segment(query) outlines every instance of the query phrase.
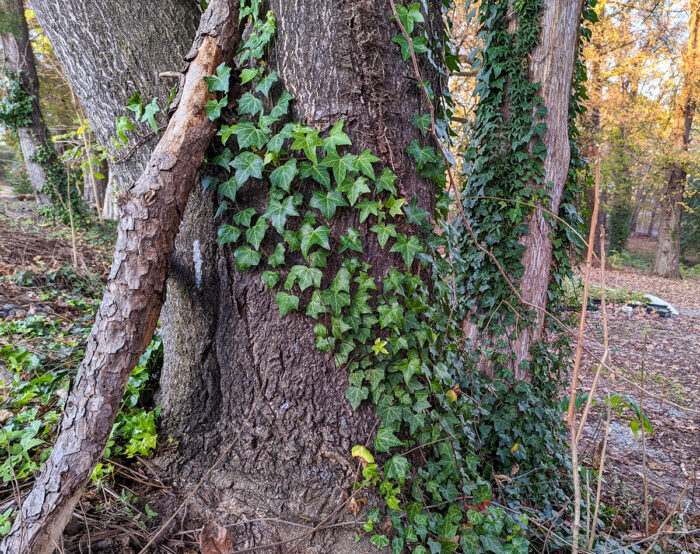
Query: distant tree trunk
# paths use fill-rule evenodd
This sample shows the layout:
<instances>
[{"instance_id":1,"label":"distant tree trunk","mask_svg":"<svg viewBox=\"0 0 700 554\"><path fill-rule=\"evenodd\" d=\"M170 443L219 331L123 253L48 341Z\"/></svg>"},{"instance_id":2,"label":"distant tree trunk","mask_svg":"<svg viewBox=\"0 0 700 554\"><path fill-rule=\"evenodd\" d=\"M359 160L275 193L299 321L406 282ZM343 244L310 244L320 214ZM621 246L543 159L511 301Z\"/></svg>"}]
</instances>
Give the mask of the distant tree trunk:
<instances>
[{"instance_id":1,"label":"distant tree trunk","mask_svg":"<svg viewBox=\"0 0 700 554\"><path fill-rule=\"evenodd\" d=\"M700 93L698 82L700 75L700 0L690 0L689 37L688 48L685 58L684 79L683 88L674 113L674 126L671 138L676 158L671 166L669 179L660 202L659 229L659 239L653 271L658 275L669 278L680 278L680 241L682 210L682 204L687 174L687 162L683 159L687 152L690 139L690 132L696 107L698 93Z\"/></svg>"},{"instance_id":2,"label":"distant tree trunk","mask_svg":"<svg viewBox=\"0 0 700 554\"><path fill-rule=\"evenodd\" d=\"M548 191L551 201L548 208L554 213L558 212L568 174L571 156L568 127L574 64L581 20L582 4L581 0L563 0L555 2L547 2L542 16L541 43L533 52L530 58L530 72L532 82L542 82L540 92L548 112L543 118L547 125L544 141L547 147L547 155L544 163L545 175L543 182L548 184ZM553 246L553 229L543 212L535 210L529 225L529 233L522 239L526 247L522 260L524 272L520 281L522 297L525 301L543 309L547 307L547 292L549 288ZM514 350L516 357L516 377L521 379L527 375L519 368L521 360L529 359L532 346L541 340L544 329L545 313L538 309L535 326L524 328L515 341Z\"/></svg>"},{"instance_id":3,"label":"distant tree trunk","mask_svg":"<svg viewBox=\"0 0 700 554\"><path fill-rule=\"evenodd\" d=\"M655 203L651 212L649 222L649 226L647 232L648 237L652 237L653 235L654 228L657 217L657 208L658 210L657 204L659 203Z\"/></svg>"},{"instance_id":4,"label":"distant tree trunk","mask_svg":"<svg viewBox=\"0 0 700 554\"><path fill-rule=\"evenodd\" d=\"M51 141L49 132L42 118L39 102L39 82L24 12L23 0L0 0L0 35L5 59L4 68L19 75L19 79L23 91L32 98L31 125L16 128L29 179L38 206L50 206L51 202L44 188L46 181L46 173L43 167L33 159L40 147L46 147Z\"/></svg>"}]
</instances>

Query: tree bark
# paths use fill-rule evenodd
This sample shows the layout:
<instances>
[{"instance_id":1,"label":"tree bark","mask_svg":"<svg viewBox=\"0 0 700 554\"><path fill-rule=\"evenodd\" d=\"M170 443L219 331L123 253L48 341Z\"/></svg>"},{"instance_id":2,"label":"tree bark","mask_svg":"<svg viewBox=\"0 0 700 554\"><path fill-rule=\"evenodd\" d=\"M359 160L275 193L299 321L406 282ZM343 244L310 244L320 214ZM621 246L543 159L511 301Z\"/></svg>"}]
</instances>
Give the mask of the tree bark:
<instances>
[{"instance_id":1,"label":"tree bark","mask_svg":"<svg viewBox=\"0 0 700 554\"><path fill-rule=\"evenodd\" d=\"M174 242L189 195L216 127L205 114L204 104L213 97L202 78L214 74L219 64L232 59L239 40L237 0L213 0L203 17L191 54L180 103L152 155L147 168L137 182L123 206L113 264L104 296L87 343L85 356L66 404L59 433L51 454L34 487L25 501L12 529L0 546L1 553L26 552L40 554L53 552L96 463L101 459L112 429L130 372L151 340L164 299L166 280L174 247Z\"/></svg>"},{"instance_id":2,"label":"tree bark","mask_svg":"<svg viewBox=\"0 0 700 554\"><path fill-rule=\"evenodd\" d=\"M687 153L690 140L690 134L700 87L697 83L700 79L700 0L690 0L689 34L688 47L685 58L684 79L683 88L674 113L674 126L671 137L675 158L664 193L660 201L659 226L659 240L653 270L655 274L669 278L680 278L680 241L682 210L682 203L687 175L686 162L684 158Z\"/></svg>"},{"instance_id":3,"label":"tree bark","mask_svg":"<svg viewBox=\"0 0 700 554\"><path fill-rule=\"evenodd\" d=\"M39 147L46 147L51 141L50 134L42 118L39 102L39 82L32 49L22 0L0 0L0 34L5 60L4 68L18 75L23 91L32 98L31 126L17 128L17 133L21 149L36 201L39 207L52 205L44 188L46 181L46 173L43 167L33 159Z\"/></svg>"},{"instance_id":4,"label":"tree bark","mask_svg":"<svg viewBox=\"0 0 700 554\"><path fill-rule=\"evenodd\" d=\"M313 321L298 313L279 318L273 294L260 282L261 270L236 271L231 249L216 247L215 195L194 192L180 232L162 319L165 357L159 397L165 434L176 439L179 448L163 461L183 484L196 482L238 431L256 397L260 401L232 454L216 471L199 509L230 521L266 517L297 521L319 521L338 507L351 491L355 468L350 456L352 446L373 440L376 418L372 409L364 405L354 414L344 396L348 381L345 370L335 368L329 356L314 349ZM410 64L402 62L398 48L390 39L399 32L391 18L389 3L379 0L340 3L329 0L270 1L277 23L276 45L268 61L280 76L283 86L295 97L294 117L313 127L325 131L342 118L356 153L368 148L397 173L400 196L418 196L422 208L431 210L433 199L432 185L416 176L414 162L403 152L413 138L426 142L411 124L413 114L424 107ZM281 524L259 522L239 530L240 549L287 540L300 530ZM299 552L367 552L367 546L353 543L353 528L315 537L310 546L300 545ZM373 265L375 280L401 261L382 251L366 232L365 259ZM239 193L243 203L264 211L268 193L246 186ZM367 228L344 213L339 225L354 225L362 234ZM439 24L439 2L429 2L435 26ZM288 544L265 552L290 552Z\"/></svg>"},{"instance_id":5,"label":"tree bark","mask_svg":"<svg viewBox=\"0 0 700 554\"><path fill-rule=\"evenodd\" d=\"M198 3L193 0L125 0L117 2L113 0L31 0L31 4L48 38L66 76L93 126L98 141L118 159L124 155L124 150L115 151L110 138L116 134L115 118L126 114L125 107L130 97L138 90L146 102L157 96L163 105L168 97L169 89L177 84L177 79L158 76L162 73L182 70L183 58L191 44L199 21ZM158 138L153 136L137 147L124 162L110 164L117 190L131 188L144 170ZM144 134L151 129L145 125L137 131Z\"/></svg>"}]
</instances>

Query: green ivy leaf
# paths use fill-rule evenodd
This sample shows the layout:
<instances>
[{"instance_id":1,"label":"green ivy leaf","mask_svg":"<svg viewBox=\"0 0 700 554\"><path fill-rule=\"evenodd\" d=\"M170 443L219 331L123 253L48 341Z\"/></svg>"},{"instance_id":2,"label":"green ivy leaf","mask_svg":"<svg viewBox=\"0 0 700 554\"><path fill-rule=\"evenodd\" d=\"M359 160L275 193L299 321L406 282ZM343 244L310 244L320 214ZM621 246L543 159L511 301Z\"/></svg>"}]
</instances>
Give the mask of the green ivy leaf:
<instances>
[{"instance_id":1,"label":"green ivy leaf","mask_svg":"<svg viewBox=\"0 0 700 554\"><path fill-rule=\"evenodd\" d=\"M388 224L381 220L380 222L371 227L369 230L377 234L377 238L380 245L383 249L390 237L397 237L396 229L394 224Z\"/></svg>"},{"instance_id":2,"label":"green ivy leaf","mask_svg":"<svg viewBox=\"0 0 700 554\"><path fill-rule=\"evenodd\" d=\"M311 299L307 307L306 314L316 320L321 313L326 313L327 309L323 304L320 292L317 290L315 290L312 295Z\"/></svg>"},{"instance_id":3,"label":"green ivy leaf","mask_svg":"<svg viewBox=\"0 0 700 554\"><path fill-rule=\"evenodd\" d=\"M431 127L431 119L429 114L424 114L420 115L416 113L413 120L413 125L417 127L421 132L423 136L426 136L427 132Z\"/></svg>"},{"instance_id":4,"label":"green ivy leaf","mask_svg":"<svg viewBox=\"0 0 700 554\"><path fill-rule=\"evenodd\" d=\"M275 135L271 138L267 144L267 151L277 154L281 151L283 145L285 140L291 138L291 129L294 127L288 123Z\"/></svg>"},{"instance_id":5,"label":"green ivy leaf","mask_svg":"<svg viewBox=\"0 0 700 554\"><path fill-rule=\"evenodd\" d=\"M403 234L399 234L395 243L390 250L392 252L396 252L400 253L407 267L410 268L415 257L419 253L423 252L423 247L419 240L416 236L412 236L409 238Z\"/></svg>"},{"instance_id":6,"label":"green ivy leaf","mask_svg":"<svg viewBox=\"0 0 700 554\"><path fill-rule=\"evenodd\" d=\"M331 310L334 315L338 315L342 312L342 308L349 306L351 302L349 293L333 288L322 291L322 299L324 304Z\"/></svg>"},{"instance_id":7,"label":"green ivy leaf","mask_svg":"<svg viewBox=\"0 0 700 554\"><path fill-rule=\"evenodd\" d=\"M247 68L242 70L240 74L241 84L244 84L252 80L257 77L259 71L260 70L256 69Z\"/></svg>"},{"instance_id":8,"label":"green ivy leaf","mask_svg":"<svg viewBox=\"0 0 700 554\"><path fill-rule=\"evenodd\" d=\"M378 551L390 544L389 540L385 535L381 534L375 534L370 538L370 542L376 545Z\"/></svg>"},{"instance_id":9,"label":"green ivy leaf","mask_svg":"<svg viewBox=\"0 0 700 554\"><path fill-rule=\"evenodd\" d=\"M225 95L229 90L229 82L231 70L224 62L219 65L216 70L216 74L209 77L204 77L203 80L207 83L209 92L223 92Z\"/></svg>"},{"instance_id":10,"label":"green ivy leaf","mask_svg":"<svg viewBox=\"0 0 700 554\"><path fill-rule=\"evenodd\" d=\"M360 196L365 193L370 193L371 191L367 183L367 178L361 176L353 181L351 178L346 179L338 188L338 191L345 192L350 202L350 206L354 206Z\"/></svg>"},{"instance_id":11,"label":"green ivy leaf","mask_svg":"<svg viewBox=\"0 0 700 554\"><path fill-rule=\"evenodd\" d=\"M296 159L292 158L283 165L275 169L270 175L270 181L272 185L288 192L290 192L290 186L298 172Z\"/></svg>"},{"instance_id":12,"label":"green ivy leaf","mask_svg":"<svg viewBox=\"0 0 700 554\"><path fill-rule=\"evenodd\" d=\"M227 201L223 201L219 206L215 214L214 219L218 219L228 208L228 204Z\"/></svg>"},{"instance_id":13,"label":"green ivy leaf","mask_svg":"<svg viewBox=\"0 0 700 554\"><path fill-rule=\"evenodd\" d=\"M310 164L307 162L302 162L300 169L300 176L302 179L312 177L317 182L322 185L327 189L329 189L331 184L330 176L327 170L316 164Z\"/></svg>"},{"instance_id":14,"label":"green ivy leaf","mask_svg":"<svg viewBox=\"0 0 700 554\"><path fill-rule=\"evenodd\" d=\"M268 224L265 218L261 216L257 219L256 224L246 230L246 240L253 246L255 250L259 250L260 245L265 236L268 228Z\"/></svg>"},{"instance_id":15,"label":"green ivy leaf","mask_svg":"<svg viewBox=\"0 0 700 554\"><path fill-rule=\"evenodd\" d=\"M399 455L394 455L389 461L385 463L384 468L386 478L393 479L402 485L404 484L410 465L407 459L403 456Z\"/></svg>"},{"instance_id":16,"label":"green ivy leaf","mask_svg":"<svg viewBox=\"0 0 700 554\"><path fill-rule=\"evenodd\" d=\"M127 116L121 116L116 119L116 130L118 138L124 143L128 143L128 139L126 136L126 132L134 129L134 125L132 124L132 120Z\"/></svg>"},{"instance_id":17,"label":"green ivy leaf","mask_svg":"<svg viewBox=\"0 0 700 554\"><path fill-rule=\"evenodd\" d=\"M428 146L421 148L417 140L413 139L406 149L407 153L413 156L416 162L417 168L419 169L423 168L427 164L436 161L436 157L433 148Z\"/></svg>"},{"instance_id":18,"label":"green ivy leaf","mask_svg":"<svg viewBox=\"0 0 700 554\"><path fill-rule=\"evenodd\" d=\"M237 241L241 234L241 230L237 227L233 226L229 224L224 224L219 228L218 232L217 241L220 246Z\"/></svg>"},{"instance_id":19,"label":"green ivy leaf","mask_svg":"<svg viewBox=\"0 0 700 554\"><path fill-rule=\"evenodd\" d=\"M335 152L337 147L343 145L351 145L352 143L350 139L343 131L344 120L340 120L332 128L329 135L325 140L324 149L325 152ZM343 182L341 180L337 182Z\"/></svg>"},{"instance_id":20,"label":"green ivy leaf","mask_svg":"<svg viewBox=\"0 0 700 554\"><path fill-rule=\"evenodd\" d=\"M266 97L268 97L270 89L274 83L278 81L278 76L276 72L272 71L261 80L256 87L256 92L260 92Z\"/></svg>"},{"instance_id":21,"label":"green ivy leaf","mask_svg":"<svg viewBox=\"0 0 700 554\"><path fill-rule=\"evenodd\" d=\"M276 267L285 264L285 249L283 244L278 243L275 248L274 252L268 259L268 264L272 267Z\"/></svg>"},{"instance_id":22,"label":"green ivy leaf","mask_svg":"<svg viewBox=\"0 0 700 554\"><path fill-rule=\"evenodd\" d=\"M303 150L307 158L315 165L318 163L317 152L317 147L324 144L323 140L318 137L318 131L307 128L301 128L303 129L291 133L294 140L291 146L291 150Z\"/></svg>"},{"instance_id":23,"label":"green ivy leaf","mask_svg":"<svg viewBox=\"0 0 700 554\"><path fill-rule=\"evenodd\" d=\"M309 224L303 224L300 230L301 238L300 245L301 251L305 259L307 259L310 248L316 245L318 245L326 249L330 249L329 237L331 229L324 225L315 228Z\"/></svg>"},{"instance_id":24,"label":"green ivy leaf","mask_svg":"<svg viewBox=\"0 0 700 554\"><path fill-rule=\"evenodd\" d=\"M223 152L212 159L212 163L220 167L221 167L227 171L230 169L230 164L233 158L233 153L227 147Z\"/></svg>"},{"instance_id":25,"label":"green ivy leaf","mask_svg":"<svg viewBox=\"0 0 700 554\"><path fill-rule=\"evenodd\" d=\"M295 282L297 283L301 291L303 291L312 286L320 287L323 274L319 269L307 267L302 265L294 265L291 269L284 286L285 290L291 290Z\"/></svg>"},{"instance_id":26,"label":"green ivy leaf","mask_svg":"<svg viewBox=\"0 0 700 554\"><path fill-rule=\"evenodd\" d=\"M282 94L276 105L273 108L270 113L271 116L276 117L282 117L287 113L289 108L289 104L293 97L285 90Z\"/></svg>"},{"instance_id":27,"label":"green ivy leaf","mask_svg":"<svg viewBox=\"0 0 700 554\"><path fill-rule=\"evenodd\" d=\"M380 159L372 154L370 150L364 150L354 161L355 168L370 178L374 180L375 176L374 170L372 164L376 162L380 161Z\"/></svg>"},{"instance_id":28,"label":"green ivy leaf","mask_svg":"<svg viewBox=\"0 0 700 554\"><path fill-rule=\"evenodd\" d=\"M256 209L249 207L234 214L233 218L235 223L244 227L249 227L253 216L257 214Z\"/></svg>"},{"instance_id":29,"label":"green ivy leaf","mask_svg":"<svg viewBox=\"0 0 700 554\"><path fill-rule=\"evenodd\" d=\"M288 217L293 216L300 216L295 207L292 196L288 196L283 200L281 202L275 199L271 200L264 215L269 219L272 225L278 233L282 234Z\"/></svg>"},{"instance_id":30,"label":"green ivy leaf","mask_svg":"<svg viewBox=\"0 0 700 554\"><path fill-rule=\"evenodd\" d=\"M257 98L251 93L248 92L242 95L238 102L238 114L243 115L247 114L254 115L263 111L264 107L262 101Z\"/></svg>"},{"instance_id":31,"label":"green ivy leaf","mask_svg":"<svg viewBox=\"0 0 700 554\"><path fill-rule=\"evenodd\" d=\"M257 155L250 151L246 151L239 154L231 163L231 167L236 169L235 178L238 183L243 184L251 177L258 179L262 179L263 160Z\"/></svg>"},{"instance_id":32,"label":"green ivy leaf","mask_svg":"<svg viewBox=\"0 0 700 554\"><path fill-rule=\"evenodd\" d=\"M396 199L392 194L389 199L385 201L385 207L389 208L389 212L390 216L395 217L399 216L403 214L401 207L405 202L405 198Z\"/></svg>"},{"instance_id":33,"label":"green ivy leaf","mask_svg":"<svg viewBox=\"0 0 700 554\"><path fill-rule=\"evenodd\" d=\"M226 145L227 142L231 135L233 135L235 131L236 125L231 125L231 126L224 124L223 126L222 124L216 136L221 136L222 145Z\"/></svg>"},{"instance_id":34,"label":"green ivy leaf","mask_svg":"<svg viewBox=\"0 0 700 554\"><path fill-rule=\"evenodd\" d=\"M253 250L249 246L245 245L238 248L234 253L234 257L236 261L236 266L239 271L252 267L257 266L261 258L261 254Z\"/></svg>"},{"instance_id":35,"label":"green ivy leaf","mask_svg":"<svg viewBox=\"0 0 700 554\"><path fill-rule=\"evenodd\" d=\"M361 236L360 232L353 227L349 227L345 235L340 236L339 241L341 246L340 253L341 253L348 249L362 253L363 251Z\"/></svg>"},{"instance_id":36,"label":"green ivy leaf","mask_svg":"<svg viewBox=\"0 0 700 554\"><path fill-rule=\"evenodd\" d=\"M378 192L388 191L390 194L397 195L395 184L397 177L389 168L384 168L379 178L375 183Z\"/></svg>"},{"instance_id":37,"label":"green ivy leaf","mask_svg":"<svg viewBox=\"0 0 700 554\"><path fill-rule=\"evenodd\" d=\"M141 121L143 113L143 103L140 94L137 90L129 99L126 106L130 111L134 112L136 121Z\"/></svg>"},{"instance_id":38,"label":"green ivy leaf","mask_svg":"<svg viewBox=\"0 0 700 554\"><path fill-rule=\"evenodd\" d=\"M279 282L280 278L279 274L276 272L268 270L265 270L262 275L261 278L263 282L269 289L273 289L275 285Z\"/></svg>"},{"instance_id":39,"label":"green ivy leaf","mask_svg":"<svg viewBox=\"0 0 700 554\"><path fill-rule=\"evenodd\" d=\"M338 190L332 190L328 192L322 191L314 191L310 202L310 206L319 210L329 222L335 214L338 207L348 206L349 205Z\"/></svg>"},{"instance_id":40,"label":"green ivy leaf","mask_svg":"<svg viewBox=\"0 0 700 554\"><path fill-rule=\"evenodd\" d=\"M331 168L333 172L334 178L337 184L341 184L344 182L347 172L352 172L354 168L354 163L355 157L350 154L346 154L342 157L339 156L335 150L331 150L325 158L321 161L320 165L322 166Z\"/></svg>"},{"instance_id":41,"label":"green ivy leaf","mask_svg":"<svg viewBox=\"0 0 700 554\"><path fill-rule=\"evenodd\" d=\"M360 223L362 223L371 215L378 216L380 212L380 208L381 206L379 202L368 200L370 199L364 198L356 207L360 210Z\"/></svg>"},{"instance_id":42,"label":"green ivy leaf","mask_svg":"<svg viewBox=\"0 0 700 554\"><path fill-rule=\"evenodd\" d=\"M357 409L363 400L367 399L369 395L369 391L367 387L363 387L349 386L346 390L346 398L349 402L353 410Z\"/></svg>"},{"instance_id":43,"label":"green ivy leaf","mask_svg":"<svg viewBox=\"0 0 700 554\"><path fill-rule=\"evenodd\" d=\"M235 202L237 193L241 187L243 185L237 181L234 176L226 181L219 184L218 191L219 194L228 198Z\"/></svg>"},{"instance_id":44,"label":"green ivy leaf","mask_svg":"<svg viewBox=\"0 0 700 554\"><path fill-rule=\"evenodd\" d=\"M236 136L240 150L252 147L260 149L267 143L268 137L265 133L251 122L247 121L243 121L235 125L233 132Z\"/></svg>"},{"instance_id":45,"label":"green ivy leaf","mask_svg":"<svg viewBox=\"0 0 700 554\"><path fill-rule=\"evenodd\" d=\"M396 437L393 431L389 428L382 426L378 431L374 443L375 450L379 452L388 452L391 448L403 445L403 442Z\"/></svg>"},{"instance_id":46,"label":"green ivy leaf","mask_svg":"<svg viewBox=\"0 0 700 554\"><path fill-rule=\"evenodd\" d=\"M299 304L299 297L280 291L276 296L275 301L279 309L280 317L284 317L288 312L294 310L298 310Z\"/></svg>"},{"instance_id":47,"label":"green ivy leaf","mask_svg":"<svg viewBox=\"0 0 700 554\"><path fill-rule=\"evenodd\" d=\"M211 121L215 121L217 119L221 116L221 112L228 104L228 98L229 97L225 96L219 100L208 100L205 106L206 113L208 117Z\"/></svg>"}]
</instances>

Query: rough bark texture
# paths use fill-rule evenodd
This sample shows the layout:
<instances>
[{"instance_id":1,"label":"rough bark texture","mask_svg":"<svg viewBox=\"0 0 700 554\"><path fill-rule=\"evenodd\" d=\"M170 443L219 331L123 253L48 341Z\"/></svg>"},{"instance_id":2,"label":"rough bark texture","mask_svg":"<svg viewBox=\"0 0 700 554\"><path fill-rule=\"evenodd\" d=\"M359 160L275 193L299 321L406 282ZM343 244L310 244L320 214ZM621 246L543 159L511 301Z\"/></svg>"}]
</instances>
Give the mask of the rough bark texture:
<instances>
[{"instance_id":1,"label":"rough bark texture","mask_svg":"<svg viewBox=\"0 0 700 554\"><path fill-rule=\"evenodd\" d=\"M376 419L368 405L354 414L344 396L348 382L346 372L335 368L328 356L314 349L313 320L294 313L280 319L273 294L261 283L259 271L236 272L231 249L216 247L215 197L194 192L179 236L162 320L165 356L159 401L163 406L162 419L166 434L175 438L180 446L171 458L173 472L183 484L195 482L238 431L256 397L260 401L231 456L215 471L200 508L222 523L261 517L277 517L298 522L321 520L346 498L353 481L355 465L350 458L351 446L371 441ZM270 60L288 91L295 97L295 115L307 124L325 131L342 118L356 153L368 147L397 173L401 196L419 196L423 208L430 208L433 186L417 178L413 163L403 151L412 139L421 137L410 122L422 103L411 66L401 61L399 50L390 40L399 30L390 19L390 5L382 0L339 3L331 0L273 0L269 5L277 19L276 45ZM367 546L352 544L353 527L296 546L286 545L265 552L366 552ZM265 545L301 534L298 528L261 522L246 528L238 527L237 548ZM378 276L399 260L380 252L376 243L367 241L365 251ZM248 185L239 192L239 205L252 205L263 211L268 199L263 189ZM363 229L349 214L342 217L341 224ZM433 17L439 17L438 2L430 2Z\"/></svg>"},{"instance_id":2,"label":"rough bark texture","mask_svg":"<svg viewBox=\"0 0 700 554\"><path fill-rule=\"evenodd\" d=\"M119 158L125 151L113 152L110 137L116 135L115 118L122 115L132 115L125 109L128 99L138 90L146 102L157 96L164 106L169 89L178 83L173 77L159 78L159 73L179 71L183 68L183 58L191 44L199 19L198 3L193 0L126 0L117 2L112 0L29 0L73 89L92 124L99 142ZM111 164L118 189L130 189L146 167L150 154L158 139L153 136L130 155L126 162ZM138 131L144 135L151 130L145 123Z\"/></svg>"},{"instance_id":3,"label":"rough bark texture","mask_svg":"<svg viewBox=\"0 0 700 554\"><path fill-rule=\"evenodd\" d=\"M32 160L40 146L46 146L51 139L47 128L42 119L39 103L39 82L27 27L22 0L0 0L0 38L2 43L4 58L4 69L19 74L22 88L32 99L31 126L18 128L17 133L28 175L38 206L47 206L51 204L49 197L43 189L46 181L46 173L39 163Z\"/></svg>"},{"instance_id":4,"label":"rough bark texture","mask_svg":"<svg viewBox=\"0 0 700 554\"><path fill-rule=\"evenodd\" d=\"M146 169L124 202L113 264L104 296L87 343L85 356L66 404L59 434L50 456L10 533L0 546L1 553L49 553L53 551L95 465L102 457L130 373L151 340L164 299L167 277L177 231L206 150L217 128L205 114L204 105L213 97L202 78L214 73L220 62L231 60L239 39L237 0L214 0L202 18L179 105L154 151Z\"/></svg>"},{"instance_id":5,"label":"rough bark texture","mask_svg":"<svg viewBox=\"0 0 700 554\"><path fill-rule=\"evenodd\" d=\"M544 163L545 175L544 181L548 186L551 202L548 207L554 214L558 212L568 173L571 156L568 129L569 113L575 56L581 19L582 0L563 0L546 3L542 19L542 40L530 58L530 73L532 82L542 82L541 94L548 112L543 118L547 125L544 141L547 147L547 156ZM525 301L540 308L547 307L547 291L549 286L553 244L552 227L545 217L545 213L535 210L529 226L529 234L523 239L526 248L522 261L524 271L521 281L521 294ZM525 327L517 339L514 348L518 363L529 357L530 348L542 338L544 323L544 312L538 309L536 325ZM516 377L521 378L525 376L519 366L516 370Z\"/></svg>"},{"instance_id":6,"label":"rough bark texture","mask_svg":"<svg viewBox=\"0 0 700 554\"><path fill-rule=\"evenodd\" d=\"M680 241L682 210L682 203L687 175L686 162L683 158L687 152L690 139L690 133L700 90L700 11L700 0L691 0L690 5L689 36L688 47L685 59L684 78L683 88L674 113L674 126L671 138L676 159L671 167L669 179L660 202L659 225L659 239L653 272L658 275L670 278L680 278Z\"/></svg>"}]
</instances>

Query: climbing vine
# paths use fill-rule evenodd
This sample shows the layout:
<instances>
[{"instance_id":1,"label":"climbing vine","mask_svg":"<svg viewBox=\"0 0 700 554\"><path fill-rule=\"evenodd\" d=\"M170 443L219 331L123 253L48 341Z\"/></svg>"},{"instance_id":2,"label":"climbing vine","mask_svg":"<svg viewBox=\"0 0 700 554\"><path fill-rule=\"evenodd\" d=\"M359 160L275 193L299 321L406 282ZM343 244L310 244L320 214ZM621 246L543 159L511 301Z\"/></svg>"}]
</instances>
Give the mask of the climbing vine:
<instances>
[{"instance_id":1,"label":"climbing vine","mask_svg":"<svg viewBox=\"0 0 700 554\"><path fill-rule=\"evenodd\" d=\"M31 126L32 122L33 98L23 88L21 83L19 74L11 71L6 70L1 73L5 76L3 80L4 95L0 103L0 124L12 131L16 132L18 128Z\"/></svg>"},{"instance_id":2,"label":"climbing vine","mask_svg":"<svg viewBox=\"0 0 700 554\"><path fill-rule=\"evenodd\" d=\"M450 218L443 152L428 144L429 131L447 140L450 99L425 88L438 113L417 113L413 122L425 139L412 141L406 151L414 159L420 175L435 182L436 213L421 211L416 198L402 198L396 185L397 176L368 149L355 154L341 119L326 134L289 119L290 93L270 94L279 78L262 60L276 29L272 11L261 16L259 1L242 2L240 17L247 20L250 33L239 54L240 82L246 91L234 102L230 97L232 69L222 63L206 81L210 91L218 96L205 106L210 120L220 120L221 151L210 161L227 175L224 179L206 177L203 189L216 189L222 200L214 218L219 219L218 244L232 250L238 271L255 270L274 295L281 316L298 311L315 320L316 348L331 353L336 366L347 371L349 383L345 396L354 410L367 401L373 404L381 421L371 448L356 444L351 453L364 465L358 488L371 487L383 497L394 531L388 535L379 529L380 510L370 510L362 530L379 549L389 545L394 552L528 552L528 511L511 503L528 495L539 502L554 502L558 487L517 476L519 468L543 467L557 474L567 471L562 430L554 398L565 349L563 342L536 345L527 369L533 382L514 381L512 357L504 352L505 340L515 323L530 324L535 316L520 306L495 264L476 247L458 219ZM481 52L476 120L466 152L462 205L478 239L498 259L514 283L522 274L522 239L534 202L547 207L549 200L544 187L545 125L536 121L546 110L528 74L528 57L539 42L542 0L482 1L477 14L485 47ZM404 59L423 54L443 76L448 70L434 60L453 64L444 36L428 37L421 3L395 6L403 30L393 38ZM562 295L557 287L570 272L569 255L575 239L569 228L580 224L575 208L577 156L575 152L562 206L563 224L552 220L555 230L553 304ZM482 346L496 378L484 378L464 342L461 321L472 319L485 337ZM362 254L375 243L397 262L384 278L378 278ZM241 190L253 183L269 187L269 198L265 210L247 205ZM581 110L585 72L579 62L572 98L571 119ZM340 215L354 210L360 229L342 223ZM505 32L509 14L521 22L514 33ZM482 202L482 198L507 198L516 202ZM497 500L490 484L495 481L500 488Z\"/></svg>"}]
</instances>

